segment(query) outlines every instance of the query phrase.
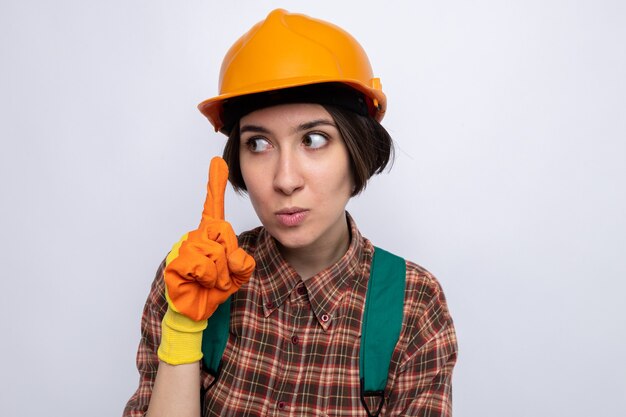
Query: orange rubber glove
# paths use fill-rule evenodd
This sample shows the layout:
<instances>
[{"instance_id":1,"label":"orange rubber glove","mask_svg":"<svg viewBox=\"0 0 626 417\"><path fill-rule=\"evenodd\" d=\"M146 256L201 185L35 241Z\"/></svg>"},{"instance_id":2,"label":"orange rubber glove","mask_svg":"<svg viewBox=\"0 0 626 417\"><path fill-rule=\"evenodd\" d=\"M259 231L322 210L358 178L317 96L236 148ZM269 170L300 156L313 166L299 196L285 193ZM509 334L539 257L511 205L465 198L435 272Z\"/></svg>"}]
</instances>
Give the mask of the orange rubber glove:
<instances>
[{"instance_id":1,"label":"orange rubber glove","mask_svg":"<svg viewBox=\"0 0 626 417\"><path fill-rule=\"evenodd\" d=\"M201 221L198 229L185 235L173 247L166 259L166 265L164 276L166 287L165 294L168 304L168 308L162 322L162 331L161 340L158 350L158 357L163 361L173 365L192 363L202 358L201 344L203 331L207 325L207 320L222 303L248 281L255 267L255 260L238 246L237 238L229 223L224 220L224 196L228 175L228 169L224 160L218 157L211 161L207 194Z\"/></svg>"},{"instance_id":2,"label":"orange rubber glove","mask_svg":"<svg viewBox=\"0 0 626 417\"><path fill-rule=\"evenodd\" d=\"M207 325L207 320L223 302L249 280L255 267L254 259L239 247L235 233L229 223L224 220L224 194L228 177L228 167L221 157L211 159L206 199L199 228L184 235L174 246L165 261L165 296L169 305L161 324L161 341L158 351L159 359L172 365L177 365L196 362L202 358L202 333Z\"/></svg>"},{"instance_id":3,"label":"orange rubber glove","mask_svg":"<svg viewBox=\"0 0 626 417\"><path fill-rule=\"evenodd\" d=\"M205 320L213 314L216 308L248 281L255 267L255 260L238 246L237 237L229 223L224 220L224 196L228 178L228 168L223 158L215 157L210 164L207 194L199 228L184 236L178 250L178 256L174 256L166 265L164 276L170 305L174 310L195 321Z\"/></svg>"}]
</instances>

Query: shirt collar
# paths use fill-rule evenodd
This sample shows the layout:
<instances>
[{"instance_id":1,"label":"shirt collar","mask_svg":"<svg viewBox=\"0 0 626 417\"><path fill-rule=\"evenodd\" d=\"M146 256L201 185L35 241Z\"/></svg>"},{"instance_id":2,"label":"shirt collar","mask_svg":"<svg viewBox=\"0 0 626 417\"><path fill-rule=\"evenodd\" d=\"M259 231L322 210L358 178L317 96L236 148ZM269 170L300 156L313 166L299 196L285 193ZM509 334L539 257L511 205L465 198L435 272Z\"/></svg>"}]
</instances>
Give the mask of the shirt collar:
<instances>
[{"instance_id":1,"label":"shirt collar","mask_svg":"<svg viewBox=\"0 0 626 417\"><path fill-rule=\"evenodd\" d=\"M293 290L301 283L306 287L312 309L322 327L326 330L331 324L336 315L338 307L347 289L354 286L355 282L361 280L365 272L361 260L368 242L361 235L352 217L346 212L351 238L350 244L345 254L335 263L304 282L298 274L282 257L276 246L276 242L264 228L261 232L259 238L257 269L261 290L264 313L266 317L283 304Z\"/></svg>"}]
</instances>

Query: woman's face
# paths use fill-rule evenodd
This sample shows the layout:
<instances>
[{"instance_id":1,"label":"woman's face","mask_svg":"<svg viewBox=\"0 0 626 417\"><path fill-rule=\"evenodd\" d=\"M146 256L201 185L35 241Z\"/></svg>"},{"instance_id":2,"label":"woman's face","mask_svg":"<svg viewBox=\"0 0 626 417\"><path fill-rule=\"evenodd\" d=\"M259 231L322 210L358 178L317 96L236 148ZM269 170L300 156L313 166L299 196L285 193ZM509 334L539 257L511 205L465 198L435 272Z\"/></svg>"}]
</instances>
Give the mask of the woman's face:
<instances>
[{"instance_id":1,"label":"woman's face","mask_svg":"<svg viewBox=\"0 0 626 417\"><path fill-rule=\"evenodd\" d=\"M322 105L315 104L284 104L255 111L240 119L240 163L242 175L253 206L262 223L271 235L288 249L319 249L335 245L347 236L347 224L344 212L353 188L353 183L348 152L332 118Z\"/></svg>"}]
</instances>

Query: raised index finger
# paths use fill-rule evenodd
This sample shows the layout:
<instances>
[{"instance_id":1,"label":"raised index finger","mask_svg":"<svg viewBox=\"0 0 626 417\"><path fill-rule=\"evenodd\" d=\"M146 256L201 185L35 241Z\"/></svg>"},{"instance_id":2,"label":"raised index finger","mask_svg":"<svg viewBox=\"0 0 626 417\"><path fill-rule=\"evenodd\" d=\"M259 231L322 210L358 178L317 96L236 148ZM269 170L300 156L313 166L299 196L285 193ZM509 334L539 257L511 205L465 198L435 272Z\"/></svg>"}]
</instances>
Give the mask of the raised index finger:
<instances>
[{"instance_id":1,"label":"raised index finger","mask_svg":"<svg viewBox=\"0 0 626 417\"><path fill-rule=\"evenodd\" d=\"M207 188L207 193L201 220L215 219L224 220L224 197L226 186L228 179L228 168L226 162L220 157L214 157L211 161L209 171L209 178Z\"/></svg>"}]
</instances>

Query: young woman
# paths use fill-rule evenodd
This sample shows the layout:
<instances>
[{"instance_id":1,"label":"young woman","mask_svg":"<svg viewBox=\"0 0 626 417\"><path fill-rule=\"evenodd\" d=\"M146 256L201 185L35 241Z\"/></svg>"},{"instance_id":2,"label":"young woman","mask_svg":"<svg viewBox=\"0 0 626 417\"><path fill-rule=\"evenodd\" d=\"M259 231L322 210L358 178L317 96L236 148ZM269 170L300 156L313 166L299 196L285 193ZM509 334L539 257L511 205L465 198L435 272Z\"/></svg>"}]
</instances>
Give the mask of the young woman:
<instances>
[{"instance_id":1,"label":"young woman","mask_svg":"<svg viewBox=\"0 0 626 417\"><path fill-rule=\"evenodd\" d=\"M124 415L173 416L251 416L280 415L303 416L411 415L451 416L451 378L457 350L455 333L442 290L433 275L410 261L402 261L402 294L394 305L401 313L389 360L383 360L387 374L380 392L380 404L364 395L359 362L367 306L373 304L367 290L373 280L372 261L377 249L362 235L345 209L349 199L363 190L369 178L384 169L392 154L392 140L380 123L386 108L386 99L362 48L348 33L326 22L276 9L235 43L224 59L220 80L220 95L198 106L216 128L229 136L223 157L211 161L207 198L199 228L182 237L159 268L144 310L141 340L138 353L139 389L128 402ZM263 226L237 236L224 218L223 201L227 178L236 190L247 193ZM219 305L229 300L228 334L218 375L210 374L200 358L213 330L204 331ZM386 326L385 310L366 317ZM369 341L384 343L368 333Z\"/></svg>"}]
</instances>

